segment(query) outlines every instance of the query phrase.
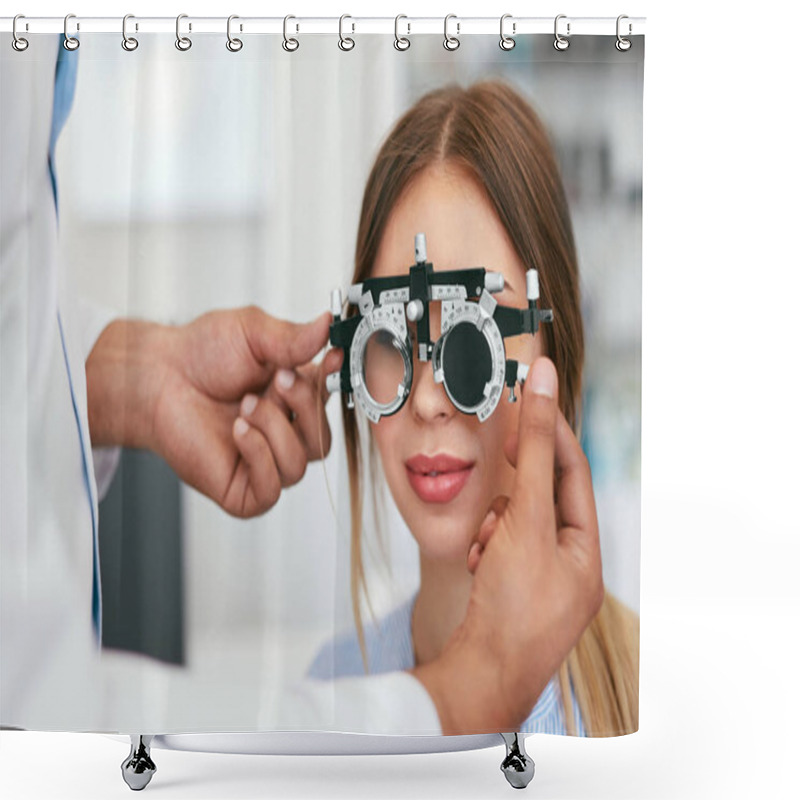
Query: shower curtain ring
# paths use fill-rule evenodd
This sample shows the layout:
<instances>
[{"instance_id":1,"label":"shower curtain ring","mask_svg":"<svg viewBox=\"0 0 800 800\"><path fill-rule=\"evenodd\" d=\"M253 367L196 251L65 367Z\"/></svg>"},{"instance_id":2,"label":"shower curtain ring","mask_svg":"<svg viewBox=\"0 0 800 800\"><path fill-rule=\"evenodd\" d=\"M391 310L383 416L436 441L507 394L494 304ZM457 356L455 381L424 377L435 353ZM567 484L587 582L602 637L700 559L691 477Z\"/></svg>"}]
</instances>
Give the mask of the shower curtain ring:
<instances>
[{"instance_id":1,"label":"shower curtain ring","mask_svg":"<svg viewBox=\"0 0 800 800\"><path fill-rule=\"evenodd\" d=\"M182 36L180 32L180 23L181 19L189 18L187 14L179 14L176 20L176 38L175 47L181 51L186 51L191 48L192 42L190 38ZM191 22L189 25L189 31L191 31Z\"/></svg>"},{"instance_id":2,"label":"shower curtain ring","mask_svg":"<svg viewBox=\"0 0 800 800\"><path fill-rule=\"evenodd\" d=\"M121 45L126 51L131 52L137 49L139 44L138 40L135 38L127 35L127 20L136 18L132 14L128 14L123 17L122 28L122 41ZM135 28L138 30L138 23Z\"/></svg>"},{"instance_id":3,"label":"shower curtain ring","mask_svg":"<svg viewBox=\"0 0 800 800\"><path fill-rule=\"evenodd\" d=\"M231 21L240 18L236 15L232 15L228 17L227 26L227 37L226 48L231 52L237 52L241 50L243 46L242 40L238 38L232 38L231 33ZM240 25L240 31L243 29Z\"/></svg>"},{"instance_id":4,"label":"shower curtain ring","mask_svg":"<svg viewBox=\"0 0 800 800\"><path fill-rule=\"evenodd\" d=\"M500 39L499 46L503 51L508 51L514 48L516 43L515 39L511 36L507 36L504 32L504 23L506 19L512 18L512 14L505 14L501 17L500 24ZM516 34L516 23L512 21L512 34Z\"/></svg>"},{"instance_id":5,"label":"shower curtain ring","mask_svg":"<svg viewBox=\"0 0 800 800\"><path fill-rule=\"evenodd\" d=\"M569 46L569 40L559 33L558 27L559 23L559 20L568 18L565 14L560 14L555 17L554 28L554 33L555 37L554 44L555 49L559 51L565 51ZM571 26L570 22L567 22L567 38L571 33Z\"/></svg>"},{"instance_id":6,"label":"shower curtain ring","mask_svg":"<svg viewBox=\"0 0 800 800\"><path fill-rule=\"evenodd\" d=\"M338 46L343 51L349 51L353 49L355 45L355 42L353 38L343 36L343 23L345 19L353 19L349 14L343 14L339 20L339 39ZM351 23L352 27L352 33L355 33L355 23Z\"/></svg>"},{"instance_id":7,"label":"shower curtain ring","mask_svg":"<svg viewBox=\"0 0 800 800\"><path fill-rule=\"evenodd\" d=\"M290 19L297 19L292 15L288 15L284 18L283 29L283 39L282 46L285 51L289 52L293 52L299 48L299 41L295 38L288 37L287 30L287 24ZM295 28L299 31L299 25Z\"/></svg>"},{"instance_id":8,"label":"shower curtain ring","mask_svg":"<svg viewBox=\"0 0 800 800\"><path fill-rule=\"evenodd\" d=\"M623 37L620 32L620 24L623 19L629 19L628 15L621 15L617 18L616 27L616 31L617 41L615 42L615 46L618 51L623 52L628 51L632 45L630 39ZM632 32L632 25L629 21L628 26L628 35L630 36Z\"/></svg>"},{"instance_id":9,"label":"shower curtain ring","mask_svg":"<svg viewBox=\"0 0 800 800\"><path fill-rule=\"evenodd\" d=\"M402 14L395 17L395 36L394 47L399 51L404 51L408 49L411 43L409 38L399 36L399 23L400 19L407 19L406 15ZM408 34L410 34L410 23L407 23Z\"/></svg>"},{"instance_id":10,"label":"shower curtain ring","mask_svg":"<svg viewBox=\"0 0 800 800\"><path fill-rule=\"evenodd\" d=\"M63 43L64 48L69 51L75 51L80 45L80 41L76 38L69 35L68 28L68 22L70 18L76 18L76 14L67 14L64 19L64 35L65 39ZM76 28L79 30L79 23Z\"/></svg>"},{"instance_id":11,"label":"shower curtain ring","mask_svg":"<svg viewBox=\"0 0 800 800\"><path fill-rule=\"evenodd\" d=\"M445 17L444 24L444 37L443 44L444 48L451 52L457 50L460 45L460 41L457 36L460 32L460 22L457 21L456 26L456 36L450 36L448 32L448 24L450 19L457 19L457 15L453 14L449 14Z\"/></svg>"},{"instance_id":12,"label":"shower curtain ring","mask_svg":"<svg viewBox=\"0 0 800 800\"><path fill-rule=\"evenodd\" d=\"M29 45L28 40L18 35L17 30L17 21L20 19L25 19L24 15L19 14L14 17L12 27L12 46L15 51L21 52L27 49Z\"/></svg>"}]
</instances>

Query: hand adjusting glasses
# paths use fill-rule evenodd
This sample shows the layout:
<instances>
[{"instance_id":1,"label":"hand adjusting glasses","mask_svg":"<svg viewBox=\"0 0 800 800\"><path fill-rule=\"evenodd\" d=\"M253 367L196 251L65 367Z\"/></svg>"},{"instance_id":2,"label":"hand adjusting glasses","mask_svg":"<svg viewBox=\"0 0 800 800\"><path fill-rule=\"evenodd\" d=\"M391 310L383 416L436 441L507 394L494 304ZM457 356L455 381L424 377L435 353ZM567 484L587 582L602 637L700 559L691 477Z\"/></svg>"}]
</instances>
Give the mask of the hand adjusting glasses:
<instances>
[{"instance_id":1,"label":"hand adjusting glasses","mask_svg":"<svg viewBox=\"0 0 800 800\"><path fill-rule=\"evenodd\" d=\"M344 349L344 361L341 371L327 376L327 391L344 391L348 408L354 408L353 395L368 418L377 424L381 416L396 414L408 398L413 379L413 349L406 320L416 323L416 346L420 362L431 361L435 382L442 383L451 402L461 413L476 414L482 423L492 414L499 402L505 383L509 388L509 402L516 402L514 391L517 380L523 385L529 365L506 359L503 338L526 333L535 334L541 322L553 322L553 310L538 310L539 288L537 270L529 269L526 274L528 309L500 306L491 295L504 289L503 275L480 267L435 273L432 263L427 262L425 234L415 236L415 262L407 275L373 278L349 287L348 301L358 312L342 319L342 293L337 289L330 295L334 320L330 328L330 344ZM441 301L441 335L435 343L430 342L428 305L432 301Z\"/></svg>"}]
</instances>

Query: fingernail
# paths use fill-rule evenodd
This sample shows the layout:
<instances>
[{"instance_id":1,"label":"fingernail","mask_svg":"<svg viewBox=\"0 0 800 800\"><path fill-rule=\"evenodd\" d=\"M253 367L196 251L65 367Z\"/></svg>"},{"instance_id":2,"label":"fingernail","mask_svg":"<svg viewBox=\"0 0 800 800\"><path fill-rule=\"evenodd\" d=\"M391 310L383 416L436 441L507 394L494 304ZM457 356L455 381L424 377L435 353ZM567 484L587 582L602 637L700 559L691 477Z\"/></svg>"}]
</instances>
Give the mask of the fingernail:
<instances>
[{"instance_id":1,"label":"fingernail","mask_svg":"<svg viewBox=\"0 0 800 800\"><path fill-rule=\"evenodd\" d=\"M287 390L291 388L295 381L295 373L289 370L281 369L277 373L275 379L278 386L282 389Z\"/></svg>"},{"instance_id":2,"label":"fingernail","mask_svg":"<svg viewBox=\"0 0 800 800\"><path fill-rule=\"evenodd\" d=\"M476 549L480 547L479 542L475 541L471 546L468 553L468 562L471 560Z\"/></svg>"},{"instance_id":3,"label":"fingernail","mask_svg":"<svg viewBox=\"0 0 800 800\"><path fill-rule=\"evenodd\" d=\"M483 521L481 528L482 527L493 524L497 520L497 515L494 509L490 509Z\"/></svg>"},{"instance_id":4,"label":"fingernail","mask_svg":"<svg viewBox=\"0 0 800 800\"><path fill-rule=\"evenodd\" d=\"M533 393L551 398L554 398L556 387L556 376L555 369L551 361L545 358L539 358L534 363L531 369L526 383L530 384Z\"/></svg>"},{"instance_id":5,"label":"fingernail","mask_svg":"<svg viewBox=\"0 0 800 800\"><path fill-rule=\"evenodd\" d=\"M250 427L246 421L239 416L235 421L233 428L234 434L237 436L242 436L246 434Z\"/></svg>"},{"instance_id":6,"label":"fingernail","mask_svg":"<svg viewBox=\"0 0 800 800\"><path fill-rule=\"evenodd\" d=\"M240 409L243 416L249 416L254 410L259 399L253 394L247 394L243 399Z\"/></svg>"}]
</instances>

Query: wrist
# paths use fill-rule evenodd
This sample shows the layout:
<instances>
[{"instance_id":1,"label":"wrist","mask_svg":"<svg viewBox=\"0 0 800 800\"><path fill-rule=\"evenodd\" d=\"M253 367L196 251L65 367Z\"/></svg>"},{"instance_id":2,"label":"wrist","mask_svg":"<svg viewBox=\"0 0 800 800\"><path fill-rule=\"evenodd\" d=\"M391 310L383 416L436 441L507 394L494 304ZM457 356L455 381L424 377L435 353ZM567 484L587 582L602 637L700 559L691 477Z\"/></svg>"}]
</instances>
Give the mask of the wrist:
<instances>
[{"instance_id":1,"label":"wrist","mask_svg":"<svg viewBox=\"0 0 800 800\"><path fill-rule=\"evenodd\" d=\"M86 362L87 395L90 437L93 446L124 446L134 448L156 449L154 438L154 416L159 393L164 384L171 357L173 330L169 326L138 320L119 319L112 322L103 330Z\"/></svg>"},{"instance_id":2,"label":"wrist","mask_svg":"<svg viewBox=\"0 0 800 800\"><path fill-rule=\"evenodd\" d=\"M437 659L409 671L425 687L436 706L443 734L447 735L510 732L518 730L527 717L534 703L530 703L508 683L509 676L491 643L476 635L463 625L457 629Z\"/></svg>"}]
</instances>

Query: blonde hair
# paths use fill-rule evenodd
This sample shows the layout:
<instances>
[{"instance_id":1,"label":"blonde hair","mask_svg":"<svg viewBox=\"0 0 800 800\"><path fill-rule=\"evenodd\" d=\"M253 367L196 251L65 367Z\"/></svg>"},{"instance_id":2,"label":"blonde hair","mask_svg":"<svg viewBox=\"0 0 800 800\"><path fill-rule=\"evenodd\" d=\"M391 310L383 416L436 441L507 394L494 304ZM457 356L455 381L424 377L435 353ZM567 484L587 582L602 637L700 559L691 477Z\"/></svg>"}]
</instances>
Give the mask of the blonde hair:
<instances>
[{"instance_id":1,"label":"blonde hair","mask_svg":"<svg viewBox=\"0 0 800 800\"><path fill-rule=\"evenodd\" d=\"M541 329L545 352L552 358L558 372L560 407L573 428L579 430L581 378L584 350L577 261L569 213L555 157L541 122L529 104L512 88L499 81L484 81L466 89L454 85L425 95L398 121L380 149L365 188L358 231L353 284L369 276L387 221L404 188L428 166L449 160L467 169L484 187L525 268L535 266L539 273L542 306L556 309L554 323ZM588 736L610 736L638 730L638 616L607 592L602 607L557 672L564 704L567 733L577 734L571 686L574 690ZM351 599L365 672L369 672L360 603L362 589L369 606L362 552L362 532L364 463L356 415L342 400L351 510ZM376 463L373 437L368 435L371 466ZM349 307L346 315L351 316L357 309ZM370 474L373 491L376 483L374 474Z\"/></svg>"}]
</instances>

